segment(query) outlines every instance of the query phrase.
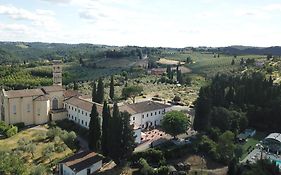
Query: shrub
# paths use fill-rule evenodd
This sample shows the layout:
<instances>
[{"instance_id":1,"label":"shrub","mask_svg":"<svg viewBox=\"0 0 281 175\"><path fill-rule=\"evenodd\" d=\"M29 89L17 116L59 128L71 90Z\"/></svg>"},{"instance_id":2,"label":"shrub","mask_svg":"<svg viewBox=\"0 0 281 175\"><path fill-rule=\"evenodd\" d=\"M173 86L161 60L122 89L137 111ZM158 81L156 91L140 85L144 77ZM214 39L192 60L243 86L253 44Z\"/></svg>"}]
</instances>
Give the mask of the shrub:
<instances>
[{"instance_id":1,"label":"shrub","mask_svg":"<svg viewBox=\"0 0 281 175\"><path fill-rule=\"evenodd\" d=\"M134 163L138 162L141 158L143 158L150 164L156 164L160 165L161 163L161 165L165 163L164 153L163 155L162 151L154 149L149 149L143 152L138 152L133 154L131 158L132 162Z\"/></svg>"},{"instance_id":2,"label":"shrub","mask_svg":"<svg viewBox=\"0 0 281 175\"><path fill-rule=\"evenodd\" d=\"M11 128L6 131L6 136L9 137L14 136L16 133L17 135L18 129L16 126L11 126Z\"/></svg>"},{"instance_id":3,"label":"shrub","mask_svg":"<svg viewBox=\"0 0 281 175\"><path fill-rule=\"evenodd\" d=\"M162 167L158 168L154 174L159 175L168 175L169 173L169 168L166 166L160 166Z\"/></svg>"},{"instance_id":4,"label":"shrub","mask_svg":"<svg viewBox=\"0 0 281 175\"><path fill-rule=\"evenodd\" d=\"M143 175L154 175L154 169L149 165L145 159L141 158L139 161L140 167L141 165L140 174Z\"/></svg>"},{"instance_id":5,"label":"shrub","mask_svg":"<svg viewBox=\"0 0 281 175\"><path fill-rule=\"evenodd\" d=\"M19 128L17 129L23 129L25 126L24 122L20 122L18 123L12 124L17 127Z\"/></svg>"}]
</instances>

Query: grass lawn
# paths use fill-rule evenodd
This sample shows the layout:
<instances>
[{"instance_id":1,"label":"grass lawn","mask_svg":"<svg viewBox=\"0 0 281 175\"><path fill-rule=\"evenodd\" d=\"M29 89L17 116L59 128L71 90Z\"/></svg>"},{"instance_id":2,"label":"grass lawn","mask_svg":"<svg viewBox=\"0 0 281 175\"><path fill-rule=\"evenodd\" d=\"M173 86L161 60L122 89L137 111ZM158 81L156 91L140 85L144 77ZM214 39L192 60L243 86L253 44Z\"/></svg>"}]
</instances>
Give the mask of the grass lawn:
<instances>
[{"instance_id":1,"label":"grass lawn","mask_svg":"<svg viewBox=\"0 0 281 175\"><path fill-rule=\"evenodd\" d=\"M50 158L50 159L45 160L42 155L42 151L46 146L50 144L54 144L54 142L47 139L41 139L43 135L47 133L47 129L43 126L38 129L32 129L32 128L24 130L13 136L12 137L0 140L0 151L14 151L17 147L21 146L17 143L21 138L25 138L27 140L32 141L32 143L36 145L35 146L34 156L30 155L32 154L26 153L24 152L20 154L22 158L23 159L24 159L28 167L29 167L30 172L32 169L40 164L47 166L52 162L59 160L67 156L68 155L74 153L71 149L66 146L65 150L59 153L58 152L54 152ZM64 144L61 139L59 142L60 144Z\"/></svg>"},{"instance_id":2,"label":"grass lawn","mask_svg":"<svg viewBox=\"0 0 281 175\"><path fill-rule=\"evenodd\" d=\"M248 149L250 147L254 148L257 143L259 143L259 141L264 139L267 135L266 133L260 132L255 132L257 133L253 136L255 137L248 138L246 142L246 143L240 145L242 145L243 153L241 159L242 161L248 154L247 148Z\"/></svg>"}]
</instances>

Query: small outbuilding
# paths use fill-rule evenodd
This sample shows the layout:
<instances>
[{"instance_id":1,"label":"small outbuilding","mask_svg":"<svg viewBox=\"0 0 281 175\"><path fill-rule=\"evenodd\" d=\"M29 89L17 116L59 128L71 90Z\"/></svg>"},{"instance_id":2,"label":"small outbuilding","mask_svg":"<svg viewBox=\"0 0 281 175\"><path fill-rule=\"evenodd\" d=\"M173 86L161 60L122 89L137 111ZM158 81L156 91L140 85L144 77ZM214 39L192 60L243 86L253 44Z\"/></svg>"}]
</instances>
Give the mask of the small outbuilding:
<instances>
[{"instance_id":1,"label":"small outbuilding","mask_svg":"<svg viewBox=\"0 0 281 175\"><path fill-rule=\"evenodd\" d=\"M59 175L90 175L94 173L99 170L102 166L102 164L103 156L97 153L90 151L85 151L78 153L65 159L60 162L59 163Z\"/></svg>"}]
</instances>

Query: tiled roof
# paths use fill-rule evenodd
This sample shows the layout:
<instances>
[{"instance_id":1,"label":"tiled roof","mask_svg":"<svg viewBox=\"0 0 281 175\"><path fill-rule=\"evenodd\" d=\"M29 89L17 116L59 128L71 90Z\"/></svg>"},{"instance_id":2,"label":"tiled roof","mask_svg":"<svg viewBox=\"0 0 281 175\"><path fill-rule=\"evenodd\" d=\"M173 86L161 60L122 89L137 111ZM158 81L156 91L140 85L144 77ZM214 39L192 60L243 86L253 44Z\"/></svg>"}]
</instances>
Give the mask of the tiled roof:
<instances>
[{"instance_id":1,"label":"tiled roof","mask_svg":"<svg viewBox=\"0 0 281 175\"><path fill-rule=\"evenodd\" d=\"M8 98L13 98L28 97L37 96L44 95L44 92L42 90L38 89L25 89L23 90L15 90L5 91L5 95L6 94Z\"/></svg>"},{"instance_id":2,"label":"tiled roof","mask_svg":"<svg viewBox=\"0 0 281 175\"><path fill-rule=\"evenodd\" d=\"M92 108L92 105L95 103L82 99L81 99L77 97L73 97L64 101L66 102L64 103L70 104L77 107L78 108L82 109L88 112L91 112ZM96 103L98 113L101 115L102 115L102 111L103 107L102 105Z\"/></svg>"},{"instance_id":3,"label":"tiled roof","mask_svg":"<svg viewBox=\"0 0 281 175\"><path fill-rule=\"evenodd\" d=\"M65 90L62 86L58 85L54 85L50 86L46 86L41 88L42 90L48 93L49 92L64 91Z\"/></svg>"},{"instance_id":4,"label":"tiled roof","mask_svg":"<svg viewBox=\"0 0 281 175\"><path fill-rule=\"evenodd\" d=\"M76 97L81 96L81 92L80 94L79 92L74 90L69 89L65 91L64 92L64 98L68 99L69 98L76 96Z\"/></svg>"},{"instance_id":5,"label":"tiled roof","mask_svg":"<svg viewBox=\"0 0 281 175\"><path fill-rule=\"evenodd\" d=\"M94 152L90 151L83 151L85 152L78 153L59 162L64 164L75 172L80 172L80 171L85 169L102 160L103 158L102 156Z\"/></svg>"},{"instance_id":6,"label":"tiled roof","mask_svg":"<svg viewBox=\"0 0 281 175\"><path fill-rule=\"evenodd\" d=\"M172 106L165 104L152 101L144 101L142 102L131 104L126 104L122 106L119 107L120 111L126 111L130 113L130 114L134 114L147 112L156 110L163 109L170 107Z\"/></svg>"},{"instance_id":7,"label":"tiled roof","mask_svg":"<svg viewBox=\"0 0 281 175\"><path fill-rule=\"evenodd\" d=\"M35 101L47 101L48 99L48 97L44 95L41 95L33 99Z\"/></svg>"}]
</instances>

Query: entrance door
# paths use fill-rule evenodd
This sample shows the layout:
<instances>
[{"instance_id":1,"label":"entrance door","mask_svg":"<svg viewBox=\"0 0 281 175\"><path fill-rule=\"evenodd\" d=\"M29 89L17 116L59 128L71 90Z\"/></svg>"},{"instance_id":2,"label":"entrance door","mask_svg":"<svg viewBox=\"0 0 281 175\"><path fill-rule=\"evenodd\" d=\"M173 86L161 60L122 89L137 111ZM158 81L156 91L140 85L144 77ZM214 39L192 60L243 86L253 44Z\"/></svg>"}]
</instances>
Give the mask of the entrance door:
<instances>
[{"instance_id":1,"label":"entrance door","mask_svg":"<svg viewBox=\"0 0 281 175\"><path fill-rule=\"evenodd\" d=\"M58 99L56 98L55 97L52 101L52 109L58 109Z\"/></svg>"}]
</instances>

